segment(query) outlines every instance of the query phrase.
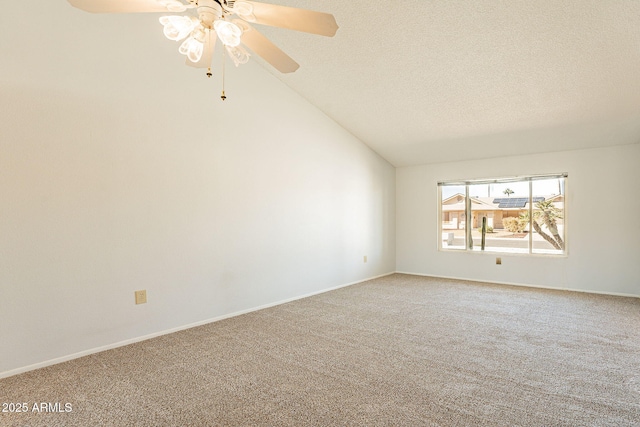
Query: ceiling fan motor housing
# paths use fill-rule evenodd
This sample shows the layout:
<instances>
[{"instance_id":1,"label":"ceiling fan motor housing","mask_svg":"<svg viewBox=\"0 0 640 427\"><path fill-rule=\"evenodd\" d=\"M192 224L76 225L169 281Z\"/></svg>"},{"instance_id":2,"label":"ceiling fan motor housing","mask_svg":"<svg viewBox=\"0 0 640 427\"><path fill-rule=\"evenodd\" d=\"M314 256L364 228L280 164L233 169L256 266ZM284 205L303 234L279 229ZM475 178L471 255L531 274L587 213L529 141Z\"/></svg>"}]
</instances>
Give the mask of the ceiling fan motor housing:
<instances>
[{"instance_id":1,"label":"ceiling fan motor housing","mask_svg":"<svg viewBox=\"0 0 640 427\"><path fill-rule=\"evenodd\" d=\"M221 4L214 0L198 0L197 2L198 8L197 6L198 17L205 28L212 29L214 21L221 18L223 13Z\"/></svg>"}]
</instances>

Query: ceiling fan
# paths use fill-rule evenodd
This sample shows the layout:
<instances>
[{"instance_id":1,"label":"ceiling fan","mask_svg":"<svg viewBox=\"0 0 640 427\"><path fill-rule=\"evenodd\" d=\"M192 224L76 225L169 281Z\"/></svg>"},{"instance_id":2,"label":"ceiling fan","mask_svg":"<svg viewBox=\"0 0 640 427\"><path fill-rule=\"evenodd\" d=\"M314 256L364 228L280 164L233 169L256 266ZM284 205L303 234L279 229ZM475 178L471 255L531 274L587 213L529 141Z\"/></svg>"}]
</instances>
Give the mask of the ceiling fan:
<instances>
[{"instance_id":1,"label":"ceiling fan","mask_svg":"<svg viewBox=\"0 0 640 427\"><path fill-rule=\"evenodd\" d=\"M184 40L178 50L187 57L186 64L193 67L208 69L207 76L211 76L211 66L214 49L218 38L235 66L248 62L250 54L245 47L261 57L281 73L292 73L300 67L295 61L254 28L251 24L259 24L333 37L338 29L335 19L331 14L252 1L220 0L67 0L73 7L92 13L174 13L160 17L160 22L164 27L164 35L171 40L177 41Z\"/></svg>"}]
</instances>

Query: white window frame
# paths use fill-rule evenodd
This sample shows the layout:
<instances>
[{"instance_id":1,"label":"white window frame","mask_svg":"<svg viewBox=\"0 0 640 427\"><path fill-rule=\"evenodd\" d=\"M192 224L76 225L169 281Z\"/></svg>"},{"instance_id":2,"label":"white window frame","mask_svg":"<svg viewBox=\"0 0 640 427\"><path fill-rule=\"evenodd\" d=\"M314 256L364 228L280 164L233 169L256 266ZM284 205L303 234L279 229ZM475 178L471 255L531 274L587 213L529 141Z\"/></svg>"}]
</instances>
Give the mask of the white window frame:
<instances>
[{"instance_id":1,"label":"white window frame","mask_svg":"<svg viewBox=\"0 0 640 427\"><path fill-rule=\"evenodd\" d=\"M556 174L532 175L500 178L444 181L437 182L437 231L437 246L439 251L452 252L501 254L510 255L521 255L566 257L568 253L567 206L567 191L568 173L554 173ZM550 253L540 252L534 252L533 245L533 232L528 232L528 244L527 253L521 250L511 251L506 248L493 248L482 251L477 244L470 248L472 230L472 218L471 198L469 192L469 185L518 183L528 182L529 192L528 208L530 221L533 217L533 182L539 180L548 180L550 179L563 179L564 187L562 193L564 198L563 211L563 240L564 246L562 251ZM453 248L443 247L443 226L442 190L443 186L464 186L465 206L465 241L463 249L459 247ZM531 230L531 224L527 227Z\"/></svg>"}]
</instances>

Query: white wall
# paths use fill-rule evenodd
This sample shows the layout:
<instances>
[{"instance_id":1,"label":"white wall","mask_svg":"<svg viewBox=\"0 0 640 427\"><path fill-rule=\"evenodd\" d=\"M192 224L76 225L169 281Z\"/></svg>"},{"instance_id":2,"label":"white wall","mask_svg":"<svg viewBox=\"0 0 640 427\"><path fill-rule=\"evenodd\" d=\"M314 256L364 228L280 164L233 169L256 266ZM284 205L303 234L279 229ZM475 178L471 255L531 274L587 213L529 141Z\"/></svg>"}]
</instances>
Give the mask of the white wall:
<instances>
[{"instance_id":1,"label":"white wall","mask_svg":"<svg viewBox=\"0 0 640 427\"><path fill-rule=\"evenodd\" d=\"M217 317L395 271L395 169L254 62L227 73L227 102L219 101L220 80L206 81L201 72L185 67L175 45L163 38L157 19L138 15L90 15L75 11L64 2L46 2L35 10L24 2L12 2L0 17L0 117L0 377L33 365ZM134 306L134 290L147 289L148 304Z\"/></svg>"},{"instance_id":2,"label":"white wall","mask_svg":"<svg viewBox=\"0 0 640 427\"><path fill-rule=\"evenodd\" d=\"M500 158L465 162L436 164L413 167L397 168L397 184L397 254L396 263L398 271L429 275L600 292L640 295L640 180L640 144L615 147ZM496 254L441 252L437 250L437 182L447 180L514 176L568 171L567 206L568 257L502 255L502 265L495 265Z\"/></svg>"}]
</instances>

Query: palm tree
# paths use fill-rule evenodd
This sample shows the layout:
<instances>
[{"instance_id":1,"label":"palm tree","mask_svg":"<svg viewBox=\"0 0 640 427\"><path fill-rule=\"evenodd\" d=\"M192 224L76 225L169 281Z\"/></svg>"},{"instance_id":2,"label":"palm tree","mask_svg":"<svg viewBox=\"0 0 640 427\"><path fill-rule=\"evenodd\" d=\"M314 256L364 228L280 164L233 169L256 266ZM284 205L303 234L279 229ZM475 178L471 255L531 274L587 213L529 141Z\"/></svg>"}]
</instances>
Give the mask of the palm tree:
<instances>
[{"instance_id":1,"label":"palm tree","mask_svg":"<svg viewBox=\"0 0 640 427\"><path fill-rule=\"evenodd\" d=\"M530 222L535 231L556 249L560 250L564 250L564 242L558 231L557 224L557 220L562 219L562 210L555 207L552 201L540 201L535 204L537 209L533 211L533 220ZM529 212L521 213L521 218L529 223ZM542 225L546 226L549 233L548 235L542 228Z\"/></svg>"},{"instance_id":2,"label":"palm tree","mask_svg":"<svg viewBox=\"0 0 640 427\"><path fill-rule=\"evenodd\" d=\"M503 191L503 194L505 194L509 197L511 197L509 196L515 192L509 188L508 188Z\"/></svg>"}]
</instances>

